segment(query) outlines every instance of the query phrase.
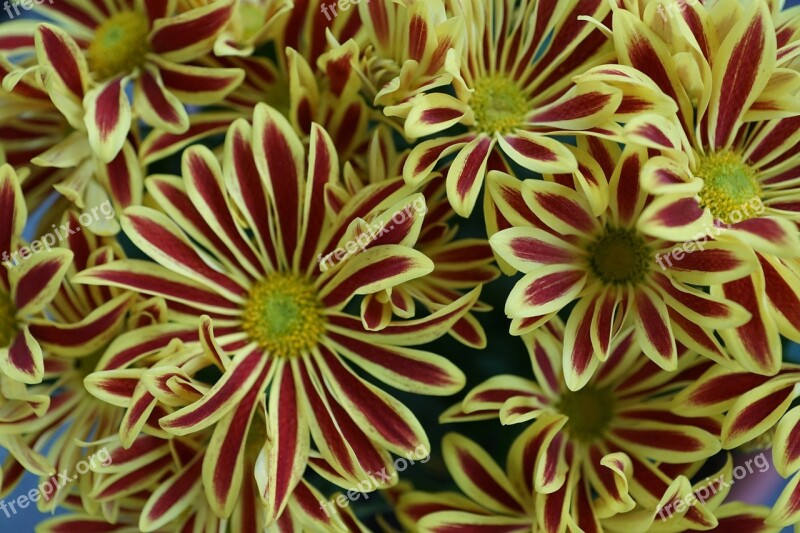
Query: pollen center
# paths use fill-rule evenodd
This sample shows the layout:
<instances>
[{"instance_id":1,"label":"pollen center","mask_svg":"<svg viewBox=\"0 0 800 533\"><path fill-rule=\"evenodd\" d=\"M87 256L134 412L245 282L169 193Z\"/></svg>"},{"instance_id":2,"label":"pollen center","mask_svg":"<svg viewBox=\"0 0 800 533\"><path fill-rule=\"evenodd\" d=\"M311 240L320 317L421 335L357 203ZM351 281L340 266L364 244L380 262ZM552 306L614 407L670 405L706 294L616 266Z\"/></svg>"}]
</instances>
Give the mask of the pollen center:
<instances>
[{"instance_id":1,"label":"pollen center","mask_svg":"<svg viewBox=\"0 0 800 533\"><path fill-rule=\"evenodd\" d=\"M609 229L597 240L591 244L588 250L590 267L594 274L602 281L609 284L619 284L638 283L642 281L649 269L649 250L644 240L634 230L620 229Z\"/></svg>"},{"instance_id":2,"label":"pollen center","mask_svg":"<svg viewBox=\"0 0 800 533\"><path fill-rule=\"evenodd\" d=\"M243 313L243 329L270 355L278 357L292 357L301 355L315 346L324 332L325 322L323 309L313 285L301 277L289 274L273 274L252 288Z\"/></svg>"},{"instance_id":3,"label":"pollen center","mask_svg":"<svg viewBox=\"0 0 800 533\"><path fill-rule=\"evenodd\" d=\"M504 76L494 75L489 77L477 80L474 90L469 103L474 113L478 128L487 133L506 133L522 123L528 110L527 99L516 83Z\"/></svg>"},{"instance_id":4,"label":"pollen center","mask_svg":"<svg viewBox=\"0 0 800 533\"><path fill-rule=\"evenodd\" d=\"M602 438L614 416L615 402L611 389L607 388L598 389L588 386L576 391L568 391L562 395L556 407L560 412L568 417L566 428L572 438L585 442L590 442Z\"/></svg>"},{"instance_id":5,"label":"pollen center","mask_svg":"<svg viewBox=\"0 0 800 533\"><path fill-rule=\"evenodd\" d=\"M17 314L8 294L0 291L0 347L8 347L15 336L17 331L15 314Z\"/></svg>"},{"instance_id":6,"label":"pollen center","mask_svg":"<svg viewBox=\"0 0 800 533\"><path fill-rule=\"evenodd\" d=\"M92 71L104 80L121 73L126 73L130 72L143 63L146 55L150 50L148 39L149 29L149 23L145 15L132 11L123 11L112 16L100 25L88 50L87 55L89 65Z\"/></svg>"},{"instance_id":7,"label":"pollen center","mask_svg":"<svg viewBox=\"0 0 800 533\"><path fill-rule=\"evenodd\" d=\"M700 158L695 174L704 180L704 186L699 195L703 206L708 207L715 219L730 224L758 216L764 210L761 201L761 190L756 171L742 160L741 156L729 151L724 151L704 156Z\"/></svg>"}]
</instances>

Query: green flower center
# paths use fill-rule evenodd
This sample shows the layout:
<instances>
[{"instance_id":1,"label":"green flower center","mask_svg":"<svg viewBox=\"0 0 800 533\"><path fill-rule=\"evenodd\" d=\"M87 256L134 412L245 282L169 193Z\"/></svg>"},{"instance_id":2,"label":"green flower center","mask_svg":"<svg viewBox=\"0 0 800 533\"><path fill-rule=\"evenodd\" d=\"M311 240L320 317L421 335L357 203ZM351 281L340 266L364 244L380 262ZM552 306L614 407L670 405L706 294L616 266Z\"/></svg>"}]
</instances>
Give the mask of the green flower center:
<instances>
[{"instance_id":1,"label":"green flower center","mask_svg":"<svg viewBox=\"0 0 800 533\"><path fill-rule=\"evenodd\" d=\"M585 442L590 442L603 438L608 427L614 416L615 408L615 401L612 390L608 388L598 389L588 386L576 391L568 391L563 393L556 407L561 413L568 417L566 428L572 438Z\"/></svg>"},{"instance_id":2,"label":"green flower center","mask_svg":"<svg viewBox=\"0 0 800 533\"><path fill-rule=\"evenodd\" d=\"M642 281L650 268L650 251L643 238L634 231L626 229L608 229L602 236L591 244L588 248L590 268L599 279L608 284L636 284Z\"/></svg>"},{"instance_id":3,"label":"green flower center","mask_svg":"<svg viewBox=\"0 0 800 533\"><path fill-rule=\"evenodd\" d=\"M504 76L498 75L488 77L477 80L469 104L475 115L477 126L480 130L491 134L496 132L507 133L523 122L525 116L529 109L527 99L515 82Z\"/></svg>"},{"instance_id":4,"label":"green flower center","mask_svg":"<svg viewBox=\"0 0 800 533\"><path fill-rule=\"evenodd\" d=\"M16 319L16 311L8 294L0 291L0 347L8 347L15 336L17 332Z\"/></svg>"},{"instance_id":5,"label":"green flower center","mask_svg":"<svg viewBox=\"0 0 800 533\"><path fill-rule=\"evenodd\" d=\"M133 11L123 11L112 16L100 25L88 50L87 55L89 66L101 79L107 79L121 73L127 73L132 71L143 63L146 55L151 50L147 39L150 29L148 20L144 15Z\"/></svg>"},{"instance_id":6,"label":"green flower center","mask_svg":"<svg viewBox=\"0 0 800 533\"><path fill-rule=\"evenodd\" d=\"M756 171L742 160L738 154L728 151L724 151L700 157L695 174L704 180L704 186L699 194L702 206L707 207L715 218L729 224L739 222L756 216L764 209L761 205L761 190Z\"/></svg>"},{"instance_id":7,"label":"green flower center","mask_svg":"<svg viewBox=\"0 0 800 533\"><path fill-rule=\"evenodd\" d=\"M316 346L325 329L325 321L323 309L313 285L301 277L288 274L272 274L252 289L243 314L243 329L270 355L278 357L292 357L301 355Z\"/></svg>"}]
</instances>

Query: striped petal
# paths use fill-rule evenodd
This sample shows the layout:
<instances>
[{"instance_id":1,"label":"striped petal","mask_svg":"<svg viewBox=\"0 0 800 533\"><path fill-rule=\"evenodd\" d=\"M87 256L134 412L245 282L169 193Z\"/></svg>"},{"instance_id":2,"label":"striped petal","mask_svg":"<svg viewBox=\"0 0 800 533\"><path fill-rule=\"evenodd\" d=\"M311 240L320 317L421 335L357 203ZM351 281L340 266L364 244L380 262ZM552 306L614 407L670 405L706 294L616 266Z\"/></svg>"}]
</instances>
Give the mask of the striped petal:
<instances>
[{"instance_id":1,"label":"striped petal","mask_svg":"<svg viewBox=\"0 0 800 533\"><path fill-rule=\"evenodd\" d=\"M86 110L85 123L90 144L103 162L108 162L114 159L122 148L131 128L132 118L130 103L126 94L127 78L117 77L100 85L87 93L84 99L84 106Z\"/></svg>"},{"instance_id":2,"label":"striped petal","mask_svg":"<svg viewBox=\"0 0 800 533\"><path fill-rule=\"evenodd\" d=\"M301 142L286 119L277 111L263 104L256 107L253 122L253 142L256 165L263 181L273 200L277 217L275 221L286 258L292 258L298 245L303 197L304 162L303 160L305 151Z\"/></svg>"},{"instance_id":3,"label":"striped petal","mask_svg":"<svg viewBox=\"0 0 800 533\"><path fill-rule=\"evenodd\" d=\"M455 97L445 94L432 93L426 95L416 104L412 107L405 121L405 132L407 137L414 139L438 133L458 123L465 115L468 109L466 105Z\"/></svg>"},{"instance_id":4,"label":"striped petal","mask_svg":"<svg viewBox=\"0 0 800 533\"><path fill-rule=\"evenodd\" d=\"M514 318L538 316L562 310L578 296L586 284L587 275L585 271L576 269L571 265L548 265L535 270L524 277L515 285L507 299L505 309L507 315Z\"/></svg>"},{"instance_id":5,"label":"striped petal","mask_svg":"<svg viewBox=\"0 0 800 533\"><path fill-rule=\"evenodd\" d=\"M461 216L468 217L471 213L476 203L481 190L486 171L486 165L495 142L495 140L486 136L479 136L470 142L460 150L450 167L447 176L447 193L448 199L455 212Z\"/></svg>"},{"instance_id":6,"label":"striped petal","mask_svg":"<svg viewBox=\"0 0 800 533\"><path fill-rule=\"evenodd\" d=\"M779 474L784 477L789 477L791 474L800 470L800 407L794 407L785 414L780 420L776 426L773 441L773 462Z\"/></svg>"},{"instance_id":7,"label":"striped petal","mask_svg":"<svg viewBox=\"0 0 800 533\"><path fill-rule=\"evenodd\" d=\"M526 273L535 268L546 265L565 264L574 264L581 250L559 237L538 228L522 227L513 227L497 233L490 238L490 243L494 251L498 254L517 270Z\"/></svg>"},{"instance_id":8,"label":"striped petal","mask_svg":"<svg viewBox=\"0 0 800 533\"><path fill-rule=\"evenodd\" d=\"M657 461L662 461L670 464L705 460L719 451L721 447L718 437L698 427L668 423L639 421L632 427L615 427L609 431L609 439L623 449L638 456L651 458Z\"/></svg>"},{"instance_id":9,"label":"striped petal","mask_svg":"<svg viewBox=\"0 0 800 533\"><path fill-rule=\"evenodd\" d=\"M644 287L638 287L633 301L635 308L634 319L636 326L636 335L643 352L653 361L665 370L672 371L676 369L678 364L676 343L671 327L666 305L660 297L651 289Z\"/></svg>"},{"instance_id":10,"label":"striped petal","mask_svg":"<svg viewBox=\"0 0 800 533\"><path fill-rule=\"evenodd\" d=\"M188 62L210 51L213 47L215 41L231 19L235 5L234 0L221 0L210 5L190 10L176 16L155 20L149 38L149 42L154 52L172 61L183 62Z\"/></svg>"},{"instance_id":11,"label":"striped petal","mask_svg":"<svg viewBox=\"0 0 800 533\"><path fill-rule=\"evenodd\" d=\"M148 499L139 517L139 528L144 532L157 531L177 518L188 508L192 505L202 489L202 483L201 468L204 455L199 452L192 461L178 472L160 484Z\"/></svg>"},{"instance_id":12,"label":"striped petal","mask_svg":"<svg viewBox=\"0 0 800 533\"><path fill-rule=\"evenodd\" d=\"M179 99L165 88L160 72L152 68L145 68L137 80L134 91L134 105L144 121L154 127L170 133L179 134L185 132L189 127L189 117L183 105Z\"/></svg>"},{"instance_id":13,"label":"striped petal","mask_svg":"<svg viewBox=\"0 0 800 533\"><path fill-rule=\"evenodd\" d=\"M0 349L0 370L7 376L22 383L31 384L40 383L44 376L44 362L41 348L31 334L26 325L11 339L11 344L6 348Z\"/></svg>"},{"instance_id":14,"label":"striped petal","mask_svg":"<svg viewBox=\"0 0 800 533\"><path fill-rule=\"evenodd\" d=\"M497 140L501 149L516 163L527 169L541 173L567 173L574 172L579 168L574 155L562 143L544 136L520 130L515 133L498 136Z\"/></svg>"},{"instance_id":15,"label":"striped petal","mask_svg":"<svg viewBox=\"0 0 800 533\"><path fill-rule=\"evenodd\" d=\"M156 66L167 93L171 94L181 102L193 105L210 105L219 103L242 83L245 77L245 73L242 69L230 68L212 68L176 63L157 56L150 56L149 61ZM210 117L225 115L211 113ZM211 122L215 121L211 117ZM229 123L234 120L230 119Z\"/></svg>"},{"instance_id":16,"label":"striped petal","mask_svg":"<svg viewBox=\"0 0 800 533\"><path fill-rule=\"evenodd\" d=\"M797 523L800 519L800 474L795 474L791 480L782 491L776 502L772 505L772 509L769 514L766 521L770 526L786 527Z\"/></svg>"},{"instance_id":17,"label":"striped petal","mask_svg":"<svg viewBox=\"0 0 800 533\"><path fill-rule=\"evenodd\" d=\"M659 238L672 241L683 239L687 240L704 238L713 226L713 217L708 209L702 209L694 197L678 196L658 196L645 207L637 223L637 228L643 232Z\"/></svg>"},{"instance_id":18,"label":"striped petal","mask_svg":"<svg viewBox=\"0 0 800 533\"><path fill-rule=\"evenodd\" d=\"M774 426L786 412L797 395L795 388L797 381L797 376L790 375L777 377L739 397L731 407L724 421L722 431L722 440L725 448L732 449L757 437Z\"/></svg>"},{"instance_id":19,"label":"striped petal","mask_svg":"<svg viewBox=\"0 0 800 533\"><path fill-rule=\"evenodd\" d=\"M775 65L776 49L775 33L772 24L772 19L765 4L758 4L747 10L746 14L735 24L721 44L716 56L724 59L713 62L712 71L713 81L709 112L709 137L713 147L718 150L729 147L734 140L742 121L742 116L756 100L759 94L767 84Z\"/></svg>"},{"instance_id":20,"label":"striped petal","mask_svg":"<svg viewBox=\"0 0 800 533\"><path fill-rule=\"evenodd\" d=\"M774 318L769 313L766 300L764 276L758 270L750 276L718 286L712 286L711 291L712 296L722 296L744 307L753 316L747 323L737 328L720 330L719 332L732 356L747 370L766 375L773 375L779 370L781 359L781 344Z\"/></svg>"},{"instance_id":21,"label":"striped petal","mask_svg":"<svg viewBox=\"0 0 800 533\"><path fill-rule=\"evenodd\" d=\"M526 117L526 121L529 125L550 127L556 129L573 130L585 130L601 124L609 120L623 99L620 91L604 84L598 83L585 83L574 86L556 101L535 109Z\"/></svg>"},{"instance_id":22,"label":"striped petal","mask_svg":"<svg viewBox=\"0 0 800 533\"><path fill-rule=\"evenodd\" d=\"M9 278L12 290L10 295L16 309L16 316L20 318L39 313L51 302L56 295L73 258L73 253L66 249L57 248L33 255L9 272Z\"/></svg>"},{"instance_id":23,"label":"striped petal","mask_svg":"<svg viewBox=\"0 0 800 533\"><path fill-rule=\"evenodd\" d=\"M270 393L268 410L269 414L268 429L272 442L267 444L259 460L264 460L267 471L266 487L259 485L264 499L267 504L267 523L271 523L281 515L295 486L299 483L307 464L309 452L309 432L307 423L302 413L299 397L304 393L298 389L302 382L297 377L297 363L293 361L277 371Z\"/></svg>"},{"instance_id":24,"label":"striped petal","mask_svg":"<svg viewBox=\"0 0 800 533\"><path fill-rule=\"evenodd\" d=\"M539 180L527 180L521 185L525 201L532 212L550 228L561 234L588 236L601 228L597 219L593 214L587 199L583 195L572 189L561 184Z\"/></svg>"}]
</instances>

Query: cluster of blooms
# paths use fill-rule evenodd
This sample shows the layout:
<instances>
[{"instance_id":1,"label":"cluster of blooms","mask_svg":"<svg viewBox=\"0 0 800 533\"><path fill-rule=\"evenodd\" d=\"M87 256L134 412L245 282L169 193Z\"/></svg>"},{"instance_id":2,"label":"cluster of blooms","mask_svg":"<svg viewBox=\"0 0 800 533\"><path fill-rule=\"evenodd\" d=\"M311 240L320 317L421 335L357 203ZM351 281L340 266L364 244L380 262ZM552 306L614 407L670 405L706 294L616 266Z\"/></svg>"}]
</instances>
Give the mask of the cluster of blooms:
<instances>
[{"instance_id":1,"label":"cluster of blooms","mask_svg":"<svg viewBox=\"0 0 800 533\"><path fill-rule=\"evenodd\" d=\"M398 524L407 531L521 532L776 531L800 520L800 366L784 361L784 341L800 341L800 11L767 0L646 0L366 0L326 15L325 0L59 0L34 3L32 14L0 24L0 252L7 258L57 227L80 227L83 215L111 205L114 213L17 262L0 264L0 444L9 454L1 478L2 495L12 494L26 471L43 483L106 448L110 459L37 501L40 511L72 510L41 522L40 532L111 531L370 531L350 505L333 514L319 504L332 500L310 481L321 479L346 491L383 471L373 490L387 490ZM430 396L453 396L466 386L465 361L431 352L430 343L447 336L502 363L515 354L493 353L492 337L508 335L529 355L532 376L495 375L441 415L441 424L482 421L500 432L519 424L504 470L478 443L451 432L438 447L411 409L385 389ZM707 477L731 477L731 451L744 445L770 448L777 472L792 479L772 509L727 501L727 486L708 498ZM415 491L393 461L422 449L441 456L462 494ZM492 309L478 298L484 285L502 276L518 276L505 300L509 329L488 336L477 317ZM364 243L358 253L325 269L318 261L353 242ZM458 226L465 217L479 220L480 236L467 238ZM671 505L703 490L703 505Z\"/></svg>"}]
</instances>

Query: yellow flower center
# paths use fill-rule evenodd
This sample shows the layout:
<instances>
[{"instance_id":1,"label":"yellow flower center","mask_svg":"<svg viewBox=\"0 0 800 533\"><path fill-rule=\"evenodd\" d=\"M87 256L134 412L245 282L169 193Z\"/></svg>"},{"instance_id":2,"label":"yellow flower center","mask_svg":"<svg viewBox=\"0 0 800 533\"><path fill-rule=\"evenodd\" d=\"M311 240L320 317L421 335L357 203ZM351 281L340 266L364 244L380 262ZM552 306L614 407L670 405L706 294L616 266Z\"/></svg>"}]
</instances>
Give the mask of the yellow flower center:
<instances>
[{"instance_id":1,"label":"yellow flower center","mask_svg":"<svg viewBox=\"0 0 800 533\"><path fill-rule=\"evenodd\" d=\"M606 431L614 416L615 408L615 401L612 390L608 388L598 389L588 386L576 391L568 391L563 393L556 407L561 413L568 417L566 428L572 438L584 442L591 442L604 437Z\"/></svg>"},{"instance_id":2,"label":"yellow flower center","mask_svg":"<svg viewBox=\"0 0 800 533\"><path fill-rule=\"evenodd\" d=\"M700 157L695 174L704 180L704 186L699 195L703 206L708 207L714 218L727 223L736 223L756 216L764 210L761 201L761 190L756 171L742 160L741 156L733 152L724 151Z\"/></svg>"},{"instance_id":3,"label":"yellow flower center","mask_svg":"<svg viewBox=\"0 0 800 533\"><path fill-rule=\"evenodd\" d=\"M102 79L108 79L118 74L130 72L143 63L146 55L151 50L147 38L150 30L147 18L142 14L132 11L123 11L112 16L100 25L88 50L87 55L90 68Z\"/></svg>"},{"instance_id":4,"label":"yellow flower center","mask_svg":"<svg viewBox=\"0 0 800 533\"><path fill-rule=\"evenodd\" d=\"M8 294L0 291L0 347L8 347L15 336L17 332L16 321L16 311L12 303Z\"/></svg>"},{"instance_id":5,"label":"yellow flower center","mask_svg":"<svg viewBox=\"0 0 800 533\"><path fill-rule=\"evenodd\" d=\"M643 238L633 230L623 229L609 229L588 247L590 269L599 279L608 284L635 284L642 281L650 268L650 251Z\"/></svg>"},{"instance_id":6,"label":"yellow flower center","mask_svg":"<svg viewBox=\"0 0 800 533\"><path fill-rule=\"evenodd\" d=\"M275 273L269 276L252 289L243 314L243 329L270 355L278 357L291 357L300 355L316 346L325 329L325 321L323 309L313 285L299 276Z\"/></svg>"},{"instance_id":7,"label":"yellow flower center","mask_svg":"<svg viewBox=\"0 0 800 533\"><path fill-rule=\"evenodd\" d=\"M515 82L504 76L498 75L488 77L477 80L469 103L475 115L476 122L479 129L490 134L495 132L506 133L523 122L528 109L527 99Z\"/></svg>"}]
</instances>

